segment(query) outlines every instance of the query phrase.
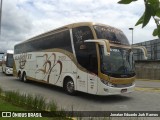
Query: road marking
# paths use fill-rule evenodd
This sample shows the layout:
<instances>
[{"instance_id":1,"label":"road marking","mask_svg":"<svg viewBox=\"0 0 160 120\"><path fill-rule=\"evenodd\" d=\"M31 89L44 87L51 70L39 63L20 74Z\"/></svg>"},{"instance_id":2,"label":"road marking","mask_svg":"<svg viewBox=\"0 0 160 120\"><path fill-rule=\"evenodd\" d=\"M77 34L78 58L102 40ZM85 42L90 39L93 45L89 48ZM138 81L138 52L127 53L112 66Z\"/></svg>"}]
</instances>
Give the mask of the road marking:
<instances>
[{"instance_id":1,"label":"road marking","mask_svg":"<svg viewBox=\"0 0 160 120\"><path fill-rule=\"evenodd\" d=\"M136 81L143 81L156 82L160 82L160 80L156 80L146 79L136 79Z\"/></svg>"},{"instance_id":2,"label":"road marking","mask_svg":"<svg viewBox=\"0 0 160 120\"><path fill-rule=\"evenodd\" d=\"M138 91L153 92L160 92L160 88L153 88L141 87L135 87L135 90Z\"/></svg>"}]
</instances>

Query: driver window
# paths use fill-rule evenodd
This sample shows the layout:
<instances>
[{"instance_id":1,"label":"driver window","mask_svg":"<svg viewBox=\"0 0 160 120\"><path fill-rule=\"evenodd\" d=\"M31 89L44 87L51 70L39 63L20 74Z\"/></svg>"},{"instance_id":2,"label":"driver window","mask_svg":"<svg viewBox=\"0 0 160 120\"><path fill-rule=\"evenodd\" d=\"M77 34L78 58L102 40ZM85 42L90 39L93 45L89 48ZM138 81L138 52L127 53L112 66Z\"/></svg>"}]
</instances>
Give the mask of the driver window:
<instances>
[{"instance_id":1,"label":"driver window","mask_svg":"<svg viewBox=\"0 0 160 120\"><path fill-rule=\"evenodd\" d=\"M94 39L92 32L90 28L91 27L86 26L83 26L79 27L73 28L73 38L75 51L78 63L83 67L92 72L97 73L98 69L97 56L96 48L96 44L94 43L84 43L84 40Z\"/></svg>"}]
</instances>

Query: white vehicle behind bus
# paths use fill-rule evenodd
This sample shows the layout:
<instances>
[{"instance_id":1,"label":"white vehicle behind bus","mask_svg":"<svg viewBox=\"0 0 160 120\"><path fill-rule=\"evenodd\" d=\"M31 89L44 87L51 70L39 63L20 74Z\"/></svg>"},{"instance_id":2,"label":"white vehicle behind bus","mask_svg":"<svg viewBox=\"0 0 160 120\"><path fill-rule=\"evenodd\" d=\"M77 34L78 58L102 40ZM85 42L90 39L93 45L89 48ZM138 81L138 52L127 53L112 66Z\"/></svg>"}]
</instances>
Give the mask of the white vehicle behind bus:
<instances>
[{"instance_id":1,"label":"white vehicle behind bus","mask_svg":"<svg viewBox=\"0 0 160 120\"><path fill-rule=\"evenodd\" d=\"M2 72L6 74L7 75L12 75L13 73L13 61L14 63L13 56L13 52L14 54L13 50L8 50L3 54L2 59Z\"/></svg>"}]
</instances>

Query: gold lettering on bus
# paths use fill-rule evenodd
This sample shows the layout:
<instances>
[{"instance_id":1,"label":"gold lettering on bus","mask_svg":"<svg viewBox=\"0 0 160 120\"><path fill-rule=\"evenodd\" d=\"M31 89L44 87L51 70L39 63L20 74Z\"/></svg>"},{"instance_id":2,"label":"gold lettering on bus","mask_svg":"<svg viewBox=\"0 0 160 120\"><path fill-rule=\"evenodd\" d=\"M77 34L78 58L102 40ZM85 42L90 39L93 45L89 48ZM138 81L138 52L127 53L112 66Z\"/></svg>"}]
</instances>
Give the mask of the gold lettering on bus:
<instances>
[{"instance_id":1,"label":"gold lettering on bus","mask_svg":"<svg viewBox=\"0 0 160 120\"><path fill-rule=\"evenodd\" d=\"M20 69L24 69L25 65L27 61L27 59L31 59L32 55L32 54L23 53L17 56L15 56L15 60L19 60L19 67Z\"/></svg>"},{"instance_id":2,"label":"gold lettering on bus","mask_svg":"<svg viewBox=\"0 0 160 120\"><path fill-rule=\"evenodd\" d=\"M24 69L26 62L27 54L23 53L19 56L19 66L20 64L19 68L21 69Z\"/></svg>"}]
</instances>

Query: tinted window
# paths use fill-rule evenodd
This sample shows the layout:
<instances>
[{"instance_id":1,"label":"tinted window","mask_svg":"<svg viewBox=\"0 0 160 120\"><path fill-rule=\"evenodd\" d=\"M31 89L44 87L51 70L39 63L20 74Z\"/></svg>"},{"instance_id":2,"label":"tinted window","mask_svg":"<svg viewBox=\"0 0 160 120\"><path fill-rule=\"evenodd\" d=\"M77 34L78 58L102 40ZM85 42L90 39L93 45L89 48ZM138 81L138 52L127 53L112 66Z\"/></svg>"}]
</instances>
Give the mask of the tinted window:
<instances>
[{"instance_id":1,"label":"tinted window","mask_svg":"<svg viewBox=\"0 0 160 120\"><path fill-rule=\"evenodd\" d=\"M127 38L122 31L113 27L109 26L96 26L98 25L94 26L95 32L96 30L97 38L100 39L106 39L110 41L111 43L115 43L120 44L129 45L129 42Z\"/></svg>"},{"instance_id":2,"label":"tinted window","mask_svg":"<svg viewBox=\"0 0 160 120\"><path fill-rule=\"evenodd\" d=\"M22 53L36 51L48 49L57 48L63 49L68 51L72 52L72 50L70 36L69 30L67 30L65 31L53 34L49 36L43 37L39 39L33 40L19 45L15 46L15 51L16 55L18 53Z\"/></svg>"},{"instance_id":3,"label":"tinted window","mask_svg":"<svg viewBox=\"0 0 160 120\"><path fill-rule=\"evenodd\" d=\"M78 27L73 29L73 34L74 44L77 60L80 65L85 68L92 72L97 73L97 58L96 47L95 43L84 43L84 40L94 39L91 29L87 26L82 26L84 27Z\"/></svg>"},{"instance_id":4,"label":"tinted window","mask_svg":"<svg viewBox=\"0 0 160 120\"><path fill-rule=\"evenodd\" d=\"M7 54L7 59L6 66L9 67L13 68L13 54Z\"/></svg>"}]
</instances>

